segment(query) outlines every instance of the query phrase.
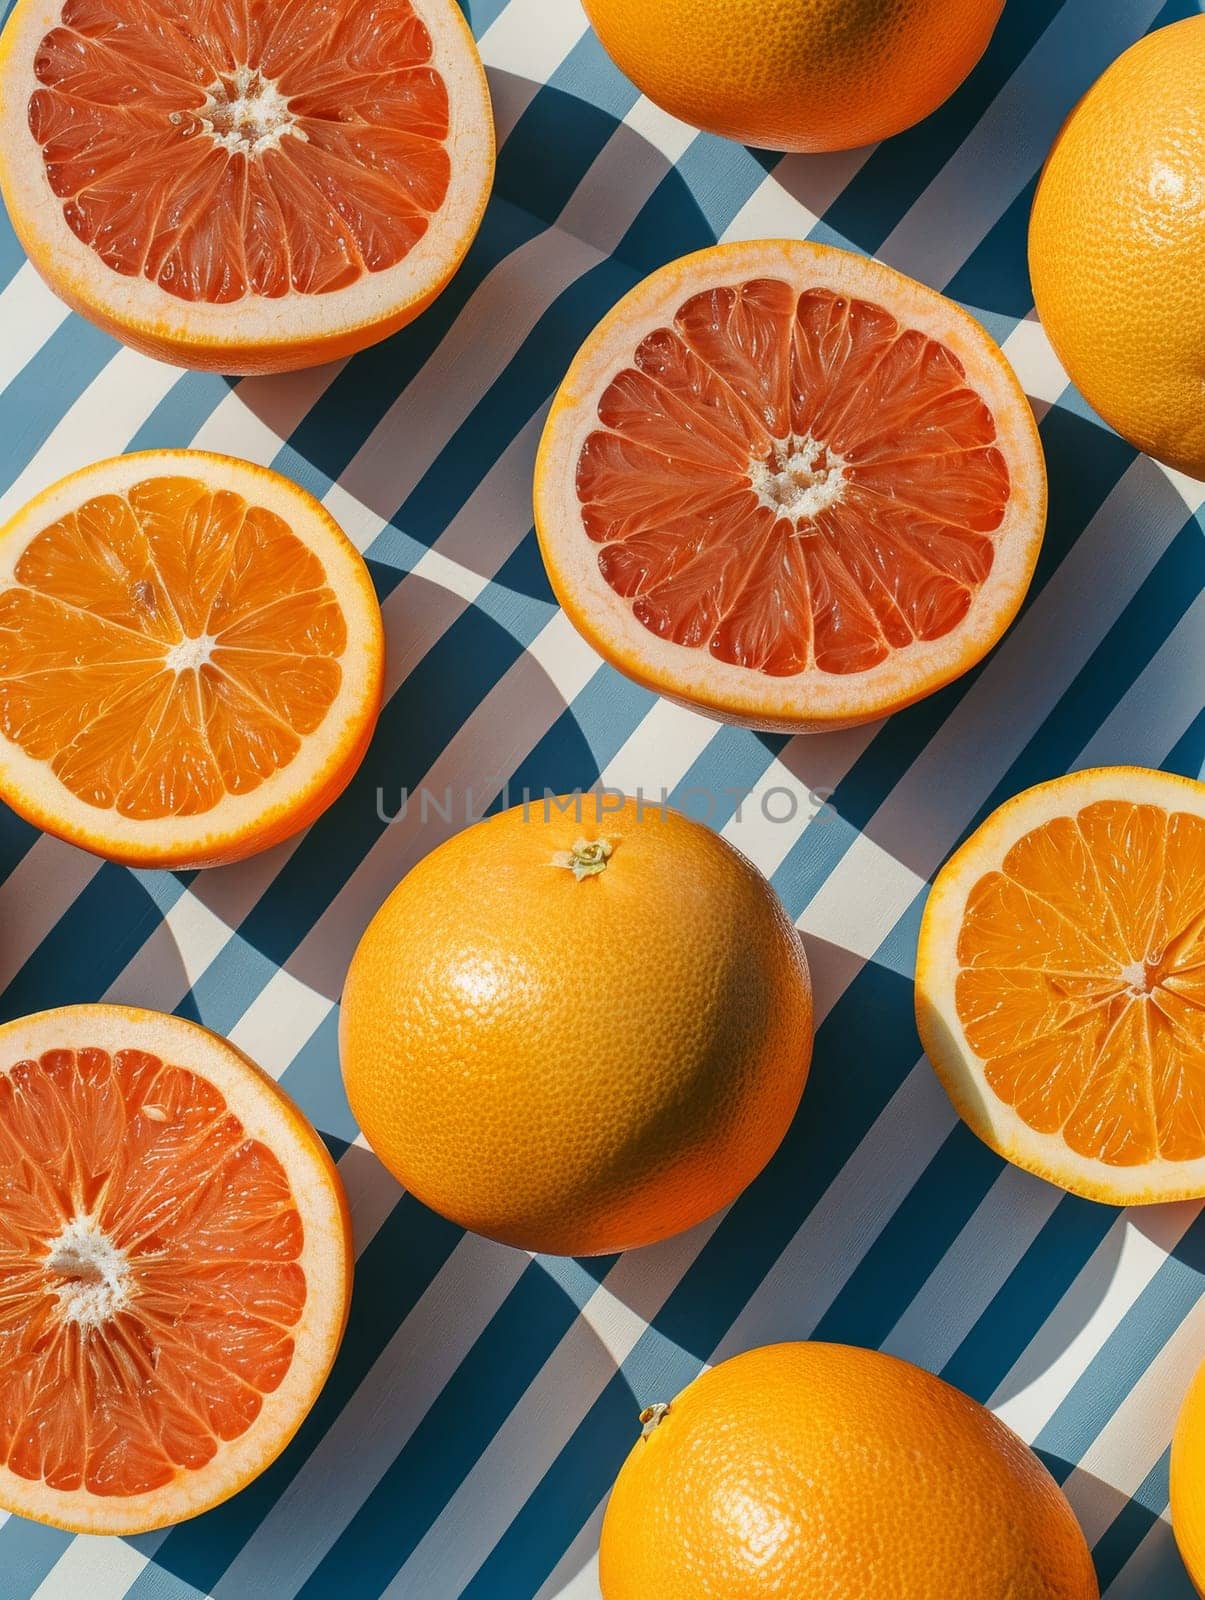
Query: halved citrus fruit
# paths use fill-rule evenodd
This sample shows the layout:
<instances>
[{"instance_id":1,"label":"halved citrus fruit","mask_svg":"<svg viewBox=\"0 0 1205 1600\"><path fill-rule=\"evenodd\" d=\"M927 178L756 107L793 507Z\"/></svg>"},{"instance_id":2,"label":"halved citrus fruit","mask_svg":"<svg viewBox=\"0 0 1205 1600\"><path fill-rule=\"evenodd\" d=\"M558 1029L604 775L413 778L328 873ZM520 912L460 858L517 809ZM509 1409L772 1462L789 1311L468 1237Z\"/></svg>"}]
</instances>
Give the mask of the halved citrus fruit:
<instances>
[{"instance_id":1,"label":"halved citrus fruit","mask_svg":"<svg viewBox=\"0 0 1205 1600\"><path fill-rule=\"evenodd\" d=\"M0 1026L0 1506L41 1521L92 1533L137 1533L194 1515L235 1493L279 1455L308 1412L334 1360L348 1311L352 1257L347 1207L338 1176L321 1139L281 1089L222 1038L177 1017L121 1006L83 1005L46 1012Z\"/></svg>"},{"instance_id":2,"label":"halved citrus fruit","mask_svg":"<svg viewBox=\"0 0 1205 1600\"><path fill-rule=\"evenodd\" d=\"M195 451L155 451L99 462L49 487L0 530L0 797L36 826L111 859L142 866L200 866L230 862L279 842L307 825L341 792L359 764L373 731L382 693L383 629L372 581L359 554L315 499L278 474L245 462Z\"/></svg>"},{"instance_id":3,"label":"halved citrus fruit","mask_svg":"<svg viewBox=\"0 0 1205 1600\"><path fill-rule=\"evenodd\" d=\"M999 808L939 873L922 918L917 969L917 1020L924 1047L962 1117L997 1153L1077 1194L1120 1205L1205 1196L1205 784L1174 775L1125 766L1078 772L1031 789Z\"/></svg>"},{"instance_id":4,"label":"halved citrus fruit","mask_svg":"<svg viewBox=\"0 0 1205 1600\"><path fill-rule=\"evenodd\" d=\"M1024 598L1045 527L1045 467L1032 411L1004 355L980 326L951 301L880 264L823 246L791 241L762 241L706 249L655 272L612 310L580 350L554 402L537 461L534 515L555 595L579 630L614 665L646 686L722 718L789 732L852 725L903 707L966 671L998 640Z\"/></svg>"},{"instance_id":5,"label":"halved citrus fruit","mask_svg":"<svg viewBox=\"0 0 1205 1600\"><path fill-rule=\"evenodd\" d=\"M287 370L347 355L405 325L431 301L458 266L482 219L493 171L493 126L484 71L468 28L454 0L249 0L230 6L192 0L18 0L0 42L0 183L17 234L36 267L69 305L135 347L170 361L232 373Z\"/></svg>"}]
</instances>

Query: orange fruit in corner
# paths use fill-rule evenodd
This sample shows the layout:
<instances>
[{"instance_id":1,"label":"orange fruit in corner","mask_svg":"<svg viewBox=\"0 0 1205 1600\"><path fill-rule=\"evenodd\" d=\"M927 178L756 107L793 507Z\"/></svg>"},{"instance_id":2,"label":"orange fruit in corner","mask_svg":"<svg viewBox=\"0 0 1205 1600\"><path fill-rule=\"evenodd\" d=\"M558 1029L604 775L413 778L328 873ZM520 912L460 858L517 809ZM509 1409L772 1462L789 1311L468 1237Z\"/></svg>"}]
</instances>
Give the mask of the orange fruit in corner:
<instances>
[{"instance_id":1,"label":"orange fruit in corner","mask_svg":"<svg viewBox=\"0 0 1205 1600\"><path fill-rule=\"evenodd\" d=\"M1004 632L1026 594L1045 528L1046 484L1042 450L1031 408L1003 354L979 324L948 299L878 263L818 244L760 241L711 247L656 271L615 307L585 341L554 400L536 462L535 521L551 585L570 619L606 660L647 687L719 718L787 732L823 730L876 719L938 689L978 662Z\"/></svg>"},{"instance_id":2,"label":"orange fruit in corner","mask_svg":"<svg viewBox=\"0 0 1205 1600\"><path fill-rule=\"evenodd\" d=\"M138 350L179 364L231 373L275 372L342 358L396 331L432 301L457 267L480 225L493 173L494 143L488 88L474 42L455 0L332 0L323 4L277 4L259 0L229 8L189 0L165 9L122 0L18 0L0 38L0 186L16 233L37 270L68 304Z\"/></svg>"},{"instance_id":3,"label":"orange fruit in corner","mask_svg":"<svg viewBox=\"0 0 1205 1600\"><path fill-rule=\"evenodd\" d=\"M762 148L814 152L854 148L892 136L928 116L959 87L985 50L1002 10L1003 0L732 0L583 0L585 9L609 55L646 96L673 115L701 129Z\"/></svg>"},{"instance_id":4,"label":"orange fruit in corner","mask_svg":"<svg viewBox=\"0 0 1205 1600\"><path fill-rule=\"evenodd\" d=\"M600 815L591 796L529 804L482 821L439 846L408 873L368 926L351 962L342 999L339 1052L350 1105L368 1141L388 1169L424 1203L467 1228L527 1250L577 1255L617 1252L682 1231L724 1207L757 1175L779 1144L800 1101L811 1053L812 993L801 941L769 884L743 856L700 823L629 800Z\"/></svg>"},{"instance_id":5,"label":"orange fruit in corner","mask_svg":"<svg viewBox=\"0 0 1205 1600\"><path fill-rule=\"evenodd\" d=\"M339 1178L321 1139L280 1088L225 1040L178 1017L121 1006L83 1005L42 1013L0 1026L0 1507L81 1533L134 1534L191 1517L234 1494L274 1460L303 1421L334 1360L348 1312L352 1265L349 1217Z\"/></svg>"},{"instance_id":6,"label":"orange fruit in corner","mask_svg":"<svg viewBox=\"0 0 1205 1600\"><path fill-rule=\"evenodd\" d=\"M929 1600L1097 1600L1099 1590L1086 1542L1067 1501L1046 1469L1018 1437L978 1403L921 1369L879 1352L823 1343L789 1343L752 1350L705 1372L669 1403L644 1412L645 1430L621 1470L604 1517L599 1573L603 1600L872 1600Z\"/></svg>"},{"instance_id":7,"label":"orange fruit in corner","mask_svg":"<svg viewBox=\"0 0 1205 1600\"><path fill-rule=\"evenodd\" d=\"M51 486L0 528L0 798L37 827L110 859L138 866L186 867L229 863L280 842L312 822L344 789L367 749L379 708L383 674L383 632L378 602L364 561L318 502L286 478L250 463L196 451L151 451L99 462Z\"/></svg>"},{"instance_id":8,"label":"orange fruit in corner","mask_svg":"<svg viewBox=\"0 0 1205 1600\"><path fill-rule=\"evenodd\" d=\"M1076 1194L1121 1206L1205 1195L1205 783L1133 767L1079 771L1028 790L1000 807L941 869L923 914L917 963L917 1018L922 1043L961 1116L998 1154Z\"/></svg>"},{"instance_id":9,"label":"orange fruit in corner","mask_svg":"<svg viewBox=\"0 0 1205 1600\"><path fill-rule=\"evenodd\" d=\"M1037 311L1054 349L1075 385L1100 415L1136 448L1193 477L1205 479L1205 407L1202 403L1202 352L1205 348L1205 303L1200 284L1205 238L1205 18L1198 14L1147 34L1111 65L1070 114L1049 154L1035 198L1029 233L1029 265Z\"/></svg>"},{"instance_id":10,"label":"orange fruit in corner","mask_svg":"<svg viewBox=\"0 0 1205 1600\"><path fill-rule=\"evenodd\" d=\"M1170 1506L1173 1531L1181 1557L1198 1593L1205 1596L1205 1365L1195 1373L1180 1410L1172 1442L1170 1464Z\"/></svg>"}]
</instances>

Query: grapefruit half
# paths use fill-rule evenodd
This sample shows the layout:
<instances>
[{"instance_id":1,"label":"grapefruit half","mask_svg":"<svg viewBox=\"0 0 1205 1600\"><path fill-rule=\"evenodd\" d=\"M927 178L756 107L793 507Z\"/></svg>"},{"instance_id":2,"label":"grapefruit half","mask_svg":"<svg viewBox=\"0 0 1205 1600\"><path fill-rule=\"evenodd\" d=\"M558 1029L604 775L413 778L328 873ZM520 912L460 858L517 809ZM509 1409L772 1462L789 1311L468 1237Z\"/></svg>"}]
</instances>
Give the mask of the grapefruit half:
<instances>
[{"instance_id":1,"label":"grapefruit half","mask_svg":"<svg viewBox=\"0 0 1205 1600\"><path fill-rule=\"evenodd\" d=\"M333 1362L347 1315L352 1257L347 1207L338 1177L321 1139L283 1092L226 1041L178 1017L121 1006L85 1004L27 1017L0 1027L0 1506L78 1532L131 1534L162 1526L208 1509L244 1486L279 1454L304 1419Z\"/></svg>"},{"instance_id":2,"label":"grapefruit half","mask_svg":"<svg viewBox=\"0 0 1205 1600\"><path fill-rule=\"evenodd\" d=\"M0 184L16 232L34 265L69 305L127 343L170 362L231 373L278 372L345 356L399 329L431 301L458 266L480 223L493 173L494 138L486 78L470 32L454 0L249 0L234 7L186 0L18 0L0 41Z\"/></svg>"},{"instance_id":3,"label":"grapefruit half","mask_svg":"<svg viewBox=\"0 0 1205 1600\"><path fill-rule=\"evenodd\" d=\"M196 451L154 451L99 462L47 489L0 529L0 797L37 827L129 865L177 867L225 864L275 844L306 826L341 793L361 760L374 728L383 686L383 629L375 592L363 560L319 503L287 479L250 463Z\"/></svg>"},{"instance_id":4,"label":"grapefruit half","mask_svg":"<svg viewBox=\"0 0 1205 1600\"><path fill-rule=\"evenodd\" d=\"M947 298L875 262L824 246L792 241L761 241L713 247L659 269L620 302L585 341L554 401L535 467L535 521L553 590L574 624L611 663L649 688L726 720L794 732L852 725L899 709L966 672L1000 638L1026 594L1045 527L1045 465L1032 411L1003 353L976 322Z\"/></svg>"},{"instance_id":5,"label":"grapefruit half","mask_svg":"<svg viewBox=\"0 0 1205 1600\"><path fill-rule=\"evenodd\" d=\"M917 967L917 1019L923 1045L963 1119L997 1153L1076 1194L1115 1204L1139 1204L1205 1196L1205 783L1157 771L1122 766L1077 772L1030 789L999 808L941 869L922 918Z\"/></svg>"}]
</instances>

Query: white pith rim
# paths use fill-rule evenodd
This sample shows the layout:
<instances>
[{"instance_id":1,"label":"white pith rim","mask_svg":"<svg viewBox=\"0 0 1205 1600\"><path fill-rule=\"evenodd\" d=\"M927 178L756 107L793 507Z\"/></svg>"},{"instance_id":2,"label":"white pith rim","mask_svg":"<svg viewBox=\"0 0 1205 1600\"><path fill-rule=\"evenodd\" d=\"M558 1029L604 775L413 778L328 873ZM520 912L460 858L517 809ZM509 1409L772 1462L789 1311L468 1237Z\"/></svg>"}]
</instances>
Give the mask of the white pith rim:
<instances>
[{"instance_id":1,"label":"white pith rim","mask_svg":"<svg viewBox=\"0 0 1205 1600\"><path fill-rule=\"evenodd\" d=\"M579 351L557 395L540 447L536 473L535 514L541 549L555 593L575 624L594 647L645 686L721 717L796 731L881 715L945 684L988 651L1011 621L1028 588L1045 528L1046 482L1043 454L1031 408L1014 374L988 333L955 303L873 260L802 241L768 240L713 247L669 264L643 281L604 318ZM1000 426L1014 416L1016 431L996 439L1009 464L1012 490L1004 521L993 537L997 549L993 567L962 624L940 640L908 646L866 672L836 675L813 669L782 679L718 660L705 648L688 648L657 637L636 619L631 603L612 591L598 567L598 547L585 534L575 484L577 461L587 435L598 428L597 401L649 333L672 324L675 313L690 296L708 288L736 285L757 277L784 279L795 289L825 288L883 305L902 324L938 339L955 353Z\"/></svg>"},{"instance_id":2,"label":"white pith rim","mask_svg":"<svg viewBox=\"0 0 1205 1600\"><path fill-rule=\"evenodd\" d=\"M1058 817L1072 815L1097 802L1109 800L1152 805L1205 818L1205 783L1150 769L1116 766L1073 773L1027 790L1000 807L951 858L939 873L925 908L919 938L916 997L918 1027L924 1048L959 1112L977 1134L1007 1158L1071 1191L1119 1204L1199 1196L1205 1192L1205 1156L1187 1163L1160 1158L1141 1166L1118 1166L1077 1154L1057 1133L1038 1133L986 1085L984 1060L969 1045L959 1021L956 1002L957 944L970 892L983 875L999 869L1010 848L1024 835ZM1205 1043L1202 1039L1202 1063L1205 1068Z\"/></svg>"},{"instance_id":3,"label":"white pith rim","mask_svg":"<svg viewBox=\"0 0 1205 1600\"><path fill-rule=\"evenodd\" d=\"M298 828L310 819L307 808L324 790L345 761L349 741L367 738L379 707L383 669L383 631L379 607L363 560L323 507L304 490L267 468L205 452L168 450L137 453L96 463L46 489L0 528L0 592L13 586L16 563L32 539L49 524L101 493L122 493L144 479L172 475L196 478L216 489L229 489L279 515L319 560L344 613L349 643L339 661L343 681L319 728L303 736L297 756L249 793L227 796L209 811L196 816L138 820L83 802L57 777L47 763L30 756L8 737L0 733L0 797L40 827L99 853L144 864L200 865L212 858L229 859L230 838L243 839L248 854L285 814L298 816ZM182 644L178 666L192 666L205 641Z\"/></svg>"},{"instance_id":4,"label":"white pith rim","mask_svg":"<svg viewBox=\"0 0 1205 1600\"><path fill-rule=\"evenodd\" d=\"M0 1504L22 1515L82 1532L126 1533L144 1531L188 1518L223 1500L274 1460L303 1420L325 1380L337 1350L347 1312L350 1254L345 1206L337 1174L321 1140L281 1090L228 1043L207 1030L175 1016L123 1006L80 1005L29 1016L0 1027L0 1073L8 1073L16 1063L55 1049L97 1047L113 1053L123 1049L145 1050L214 1084L248 1135L269 1147L284 1169L303 1224L304 1242L300 1262L307 1284L305 1307L292 1332L296 1349L280 1387L264 1397L259 1415L243 1435L220 1446L207 1466L193 1471L182 1469L172 1484L135 1496L98 1496L84 1489L64 1492L22 1477L0 1464Z\"/></svg>"},{"instance_id":5,"label":"white pith rim","mask_svg":"<svg viewBox=\"0 0 1205 1600\"><path fill-rule=\"evenodd\" d=\"M398 318L407 306L422 302L463 257L484 212L493 172L494 142L492 111L483 67L469 28L454 0L410 0L433 40L431 63L448 85L450 125L446 140L453 176L444 202L411 252L393 268L367 273L345 289L323 294L288 293L278 298L250 295L225 305L180 300L143 277L126 277L105 265L95 251L74 235L46 178L41 150L28 127L27 104L35 87L34 59L42 37L61 22L61 6L42 0L18 0L0 39L0 187L27 255L46 266L53 287L103 321L144 333L150 340L202 347L294 347Z\"/></svg>"}]
</instances>

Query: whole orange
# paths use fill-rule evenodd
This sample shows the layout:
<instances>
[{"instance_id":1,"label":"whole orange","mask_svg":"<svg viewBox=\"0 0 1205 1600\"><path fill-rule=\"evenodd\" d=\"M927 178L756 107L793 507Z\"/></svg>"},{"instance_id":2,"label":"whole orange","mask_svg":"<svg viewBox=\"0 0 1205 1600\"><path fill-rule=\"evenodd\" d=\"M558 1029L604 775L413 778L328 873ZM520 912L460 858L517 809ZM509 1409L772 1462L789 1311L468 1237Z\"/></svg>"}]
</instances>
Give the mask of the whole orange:
<instances>
[{"instance_id":1,"label":"whole orange","mask_svg":"<svg viewBox=\"0 0 1205 1600\"><path fill-rule=\"evenodd\" d=\"M789 1343L749 1351L705 1372L668 1405L644 1412L645 1429L620 1472L604 1518L599 1573L604 1600L891 1600L1095 1600L1099 1590L1088 1548L1068 1502L1040 1461L1016 1435L975 1401L914 1365L874 1351L824 1343Z\"/></svg>"},{"instance_id":2,"label":"whole orange","mask_svg":"<svg viewBox=\"0 0 1205 1600\"><path fill-rule=\"evenodd\" d=\"M759 147L810 152L855 148L898 133L931 113L959 86L987 47L1004 0L583 0L587 13L608 53L644 94L673 115L701 129Z\"/></svg>"},{"instance_id":3,"label":"whole orange","mask_svg":"<svg viewBox=\"0 0 1205 1600\"><path fill-rule=\"evenodd\" d=\"M596 796L523 806L478 823L434 850L396 887L369 926L351 962L343 997L339 1051L350 1105L367 1139L387 1168L424 1203L467 1228L528 1250L579 1255L611 1252L655 1241L697 1223L726 1205L756 1176L778 1145L798 1105L810 1060L813 1004L806 960L796 931L763 875L715 833L681 815L630 800L600 816Z\"/></svg>"},{"instance_id":4,"label":"whole orange","mask_svg":"<svg viewBox=\"0 0 1205 1600\"><path fill-rule=\"evenodd\" d=\"M1192 476L1205 479L1205 296L1201 292L1201 265L1205 257L1205 14L1161 28L1141 39L1112 64L1072 111L1051 150L1035 198L1029 232L1029 265L1036 307L1051 343L1073 382L1098 413L1135 447Z\"/></svg>"},{"instance_id":5,"label":"whole orange","mask_svg":"<svg viewBox=\"0 0 1205 1600\"><path fill-rule=\"evenodd\" d=\"M1172 1443L1170 1463L1170 1508L1175 1539L1185 1566L1199 1594L1205 1596L1205 1365L1201 1365L1193 1378L1179 1412Z\"/></svg>"}]
</instances>

